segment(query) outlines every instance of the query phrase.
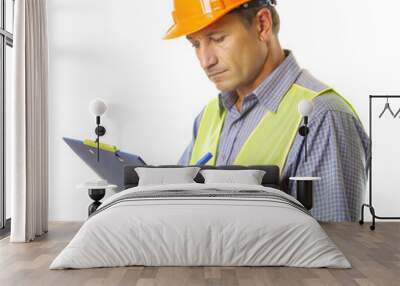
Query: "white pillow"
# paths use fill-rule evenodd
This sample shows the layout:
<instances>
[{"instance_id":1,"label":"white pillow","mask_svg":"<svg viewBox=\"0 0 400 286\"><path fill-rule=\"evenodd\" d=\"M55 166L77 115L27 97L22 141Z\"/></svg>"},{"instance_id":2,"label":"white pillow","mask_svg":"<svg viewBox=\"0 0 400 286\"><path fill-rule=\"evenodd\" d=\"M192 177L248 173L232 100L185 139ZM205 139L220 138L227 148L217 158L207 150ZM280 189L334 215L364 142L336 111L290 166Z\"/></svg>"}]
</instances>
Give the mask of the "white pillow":
<instances>
[{"instance_id":1,"label":"white pillow","mask_svg":"<svg viewBox=\"0 0 400 286\"><path fill-rule=\"evenodd\" d=\"M208 169L200 171L201 175L205 178L205 183L235 183L240 184L257 185L261 185L264 176L266 172L261 170L224 170Z\"/></svg>"},{"instance_id":2,"label":"white pillow","mask_svg":"<svg viewBox=\"0 0 400 286\"><path fill-rule=\"evenodd\" d=\"M138 186L153 185L174 184L195 183L194 179L201 168L197 167L172 168L152 168L138 167L134 169L138 175L139 179Z\"/></svg>"}]
</instances>

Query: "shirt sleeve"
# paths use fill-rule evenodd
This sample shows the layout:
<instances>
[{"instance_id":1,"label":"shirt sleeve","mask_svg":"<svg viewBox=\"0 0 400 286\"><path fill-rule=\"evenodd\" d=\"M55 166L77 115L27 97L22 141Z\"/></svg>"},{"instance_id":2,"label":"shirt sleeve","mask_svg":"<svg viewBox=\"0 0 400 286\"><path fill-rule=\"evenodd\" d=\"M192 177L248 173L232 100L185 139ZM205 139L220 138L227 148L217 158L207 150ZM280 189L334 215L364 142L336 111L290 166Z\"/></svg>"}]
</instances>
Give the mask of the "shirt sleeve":
<instances>
[{"instance_id":1,"label":"shirt sleeve","mask_svg":"<svg viewBox=\"0 0 400 286\"><path fill-rule=\"evenodd\" d=\"M358 220L364 196L368 175L370 152L369 139L360 121L348 112L329 110L309 122L310 131L307 141L307 163L304 159L304 138L298 135L293 146L286 170L286 181L289 176L312 176L321 177L321 181L313 181L314 204L311 213L317 220L333 222ZM288 192L294 196L296 195L296 184L292 181L288 181Z\"/></svg>"},{"instance_id":2,"label":"shirt sleeve","mask_svg":"<svg viewBox=\"0 0 400 286\"><path fill-rule=\"evenodd\" d=\"M202 110L197 116L195 119L193 126L193 130L192 139L191 141L186 148L180 158L178 162L178 165L186 166L189 165L192 152L194 144L197 134L200 122L201 116L203 112Z\"/></svg>"}]
</instances>

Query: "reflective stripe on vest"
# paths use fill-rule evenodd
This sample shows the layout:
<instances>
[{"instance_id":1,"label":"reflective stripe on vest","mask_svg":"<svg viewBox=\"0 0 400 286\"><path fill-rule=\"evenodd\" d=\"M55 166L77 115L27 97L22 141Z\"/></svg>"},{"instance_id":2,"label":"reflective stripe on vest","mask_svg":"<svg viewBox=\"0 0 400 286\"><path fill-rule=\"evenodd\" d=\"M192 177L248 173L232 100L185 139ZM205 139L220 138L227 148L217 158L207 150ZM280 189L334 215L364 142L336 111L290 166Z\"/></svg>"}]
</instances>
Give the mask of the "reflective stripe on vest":
<instances>
[{"instance_id":1,"label":"reflective stripe on vest","mask_svg":"<svg viewBox=\"0 0 400 286\"><path fill-rule=\"evenodd\" d=\"M283 98L278 108L276 113L268 111L261 120L244 143L240 151L234 161L234 165L278 165L281 173L286 160L287 156L293 143L302 119L298 111L298 106L299 102L305 99L310 100L328 92L333 92L343 99L357 117L358 116L355 110L349 102L338 94L332 89L326 89L320 92L316 92L294 84ZM193 148L190 163L191 165L195 165L197 161L207 153L210 152L214 155L206 165L215 165L216 161L220 136L227 112L226 111L220 112L219 102L217 97L209 103L205 108L202 115L199 128Z\"/></svg>"}]
</instances>

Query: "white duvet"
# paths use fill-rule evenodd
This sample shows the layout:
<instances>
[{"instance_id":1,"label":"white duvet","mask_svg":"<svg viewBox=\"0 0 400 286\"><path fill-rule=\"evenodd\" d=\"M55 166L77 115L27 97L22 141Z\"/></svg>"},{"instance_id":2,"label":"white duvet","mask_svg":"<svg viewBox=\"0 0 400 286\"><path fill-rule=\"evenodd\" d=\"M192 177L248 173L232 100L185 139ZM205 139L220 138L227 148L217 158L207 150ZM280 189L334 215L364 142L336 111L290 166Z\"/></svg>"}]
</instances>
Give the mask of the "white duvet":
<instances>
[{"instance_id":1,"label":"white duvet","mask_svg":"<svg viewBox=\"0 0 400 286\"><path fill-rule=\"evenodd\" d=\"M50 269L106 267L135 265L156 266L277 266L351 268L350 263L330 239L315 219L291 205L254 198L207 198L156 198L119 202L106 208L88 219L72 240L50 265ZM281 196L298 203L295 199L278 190L261 186L230 184L181 184L137 187L123 191L105 200L100 208L115 200L132 192L176 190L194 190L203 191L210 189L225 191L260 190Z\"/></svg>"}]
</instances>

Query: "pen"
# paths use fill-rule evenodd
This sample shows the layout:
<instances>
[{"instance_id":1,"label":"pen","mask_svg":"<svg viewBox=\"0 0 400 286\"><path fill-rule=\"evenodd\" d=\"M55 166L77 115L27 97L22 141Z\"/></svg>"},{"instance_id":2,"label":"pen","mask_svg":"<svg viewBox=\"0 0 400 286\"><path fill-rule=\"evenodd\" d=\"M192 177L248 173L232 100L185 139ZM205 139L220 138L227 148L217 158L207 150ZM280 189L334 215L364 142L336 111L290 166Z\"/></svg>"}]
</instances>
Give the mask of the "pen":
<instances>
[{"instance_id":1,"label":"pen","mask_svg":"<svg viewBox=\"0 0 400 286\"><path fill-rule=\"evenodd\" d=\"M197 165L204 165L213 157L212 153L209 152L203 156L196 164Z\"/></svg>"}]
</instances>

